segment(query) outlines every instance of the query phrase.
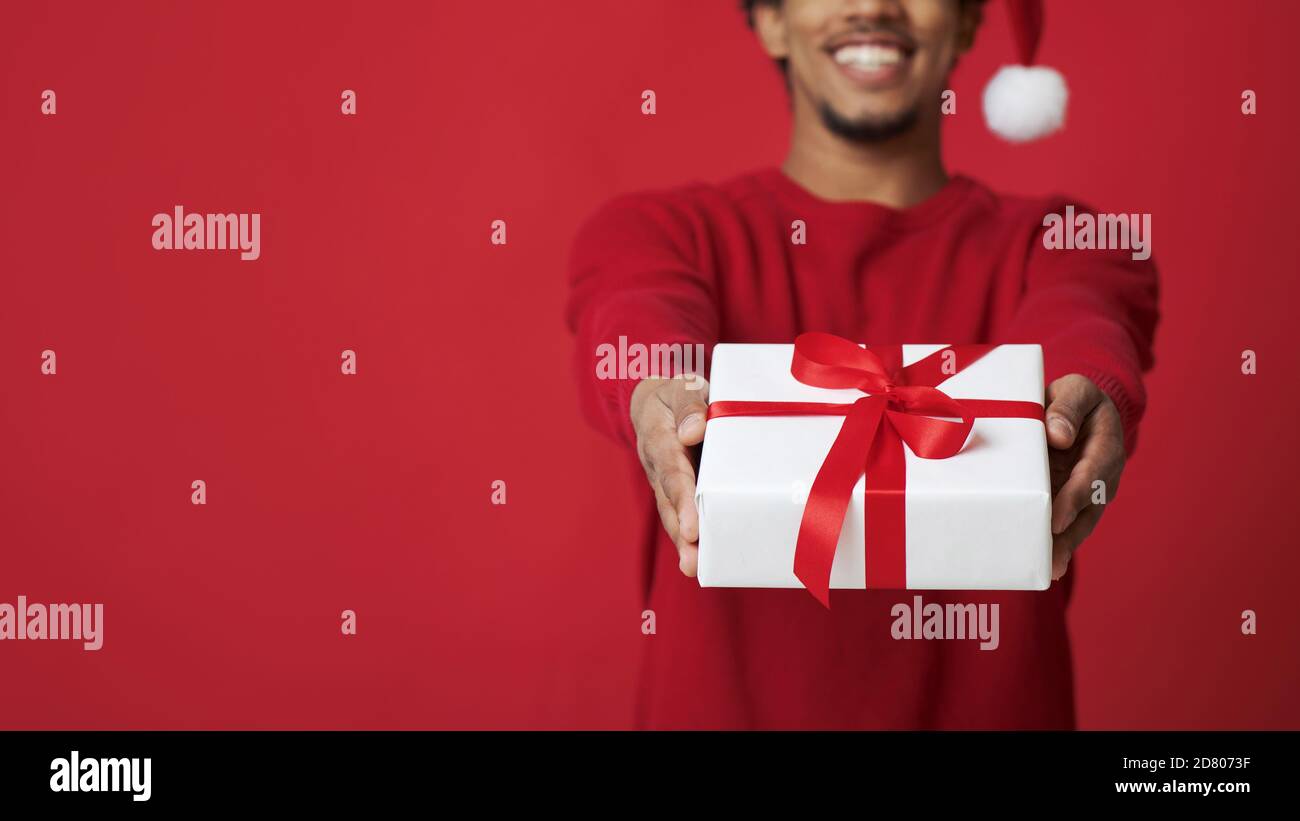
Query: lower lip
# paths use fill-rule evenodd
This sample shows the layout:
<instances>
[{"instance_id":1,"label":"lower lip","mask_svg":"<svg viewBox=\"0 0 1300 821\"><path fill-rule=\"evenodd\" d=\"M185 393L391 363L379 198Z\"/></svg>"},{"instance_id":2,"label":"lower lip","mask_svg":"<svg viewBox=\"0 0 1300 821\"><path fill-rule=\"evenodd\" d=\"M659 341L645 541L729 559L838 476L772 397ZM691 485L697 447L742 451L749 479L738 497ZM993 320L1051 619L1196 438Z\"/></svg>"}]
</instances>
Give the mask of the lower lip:
<instances>
[{"instance_id":1,"label":"lower lip","mask_svg":"<svg viewBox=\"0 0 1300 821\"><path fill-rule=\"evenodd\" d=\"M905 76L910 57L904 54L898 62L873 69L862 69L849 64L836 63L832 54L830 59L843 74L857 85L868 88L881 88L890 86L898 82Z\"/></svg>"}]
</instances>

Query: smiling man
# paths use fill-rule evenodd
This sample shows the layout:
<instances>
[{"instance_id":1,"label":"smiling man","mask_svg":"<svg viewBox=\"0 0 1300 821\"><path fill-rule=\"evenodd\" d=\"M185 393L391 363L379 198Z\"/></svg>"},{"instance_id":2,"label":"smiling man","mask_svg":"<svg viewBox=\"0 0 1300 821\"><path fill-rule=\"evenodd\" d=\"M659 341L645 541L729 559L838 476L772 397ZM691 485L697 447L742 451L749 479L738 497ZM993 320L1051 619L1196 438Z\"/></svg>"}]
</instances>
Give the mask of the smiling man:
<instances>
[{"instance_id":1,"label":"smiling man","mask_svg":"<svg viewBox=\"0 0 1300 821\"><path fill-rule=\"evenodd\" d=\"M793 115L790 149L782 165L716 184L624 195L603 207L581 228L573 249L569 322L575 333L583 407L596 424L635 450L645 491L644 594L656 617L656 634L645 643L637 722L648 727L783 728L1068 728L1075 722L1066 624L1070 557L1098 523L1105 506L1092 503L1097 480L1112 501L1145 404L1142 375L1149 367L1157 312L1155 268L1123 251L1045 248L1043 221L1073 201L1007 197L943 168L940 147L941 96L956 60L972 45L985 5L977 0L752 0L743 4L760 43L785 73ZM698 537L693 452L705 433L708 392L703 380L595 378L593 351L622 337L639 344L788 343L805 331L824 331L865 342L1040 343L1047 367L1047 428L1053 478L1054 585L1043 593L926 593L938 605L976 601L1000 604L1002 637L995 653L963 642L906 642L891 636L891 608L908 595L889 590L841 591L829 613L799 590L701 589L694 581ZM1020 33L1042 20L1039 4L1009 0ZM806 226L806 243L791 242L796 220Z\"/></svg>"}]
</instances>

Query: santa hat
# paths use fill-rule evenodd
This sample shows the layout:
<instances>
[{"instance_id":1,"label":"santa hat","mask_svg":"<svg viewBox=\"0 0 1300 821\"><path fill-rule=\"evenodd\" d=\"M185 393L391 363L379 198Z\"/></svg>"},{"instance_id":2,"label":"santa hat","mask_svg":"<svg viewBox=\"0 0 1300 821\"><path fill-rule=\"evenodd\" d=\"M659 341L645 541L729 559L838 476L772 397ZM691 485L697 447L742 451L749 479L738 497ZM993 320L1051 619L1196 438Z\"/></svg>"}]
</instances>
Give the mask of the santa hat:
<instances>
[{"instance_id":1,"label":"santa hat","mask_svg":"<svg viewBox=\"0 0 1300 821\"><path fill-rule=\"evenodd\" d=\"M1053 133L1063 125L1068 92L1064 77L1054 69L1033 65L1042 31L1044 11L1042 0L1005 0L1010 15L1011 27L1021 64L1002 66L983 90L983 109L986 123L990 130L1011 142L1026 142Z\"/></svg>"}]
</instances>

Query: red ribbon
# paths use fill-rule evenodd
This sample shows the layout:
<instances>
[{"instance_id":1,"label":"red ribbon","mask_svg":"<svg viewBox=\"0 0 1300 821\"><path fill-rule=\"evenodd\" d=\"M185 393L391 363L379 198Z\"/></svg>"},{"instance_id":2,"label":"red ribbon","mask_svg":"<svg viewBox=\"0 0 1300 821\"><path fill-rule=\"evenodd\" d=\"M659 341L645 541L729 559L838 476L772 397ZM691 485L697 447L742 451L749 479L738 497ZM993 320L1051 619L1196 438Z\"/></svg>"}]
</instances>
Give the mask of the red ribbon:
<instances>
[{"instance_id":1,"label":"red ribbon","mask_svg":"<svg viewBox=\"0 0 1300 821\"><path fill-rule=\"evenodd\" d=\"M903 368L901 345L863 348L844 338L824 333L805 333L796 338L791 373L797 380L810 386L833 389L857 389L870 394L850 404L803 402L723 401L710 404L708 419L736 416L844 415L845 421L813 482L801 521L794 561L794 574L823 605L829 608L829 587L833 559L855 483L866 472L866 588L906 588L905 490L907 481L904 442L918 458L945 459L961 452L976 417L1045 419L1041 403L1001 400L955 400L936 387L997 347L990 345L951 345Z\"/></svg>"}]
</instances>

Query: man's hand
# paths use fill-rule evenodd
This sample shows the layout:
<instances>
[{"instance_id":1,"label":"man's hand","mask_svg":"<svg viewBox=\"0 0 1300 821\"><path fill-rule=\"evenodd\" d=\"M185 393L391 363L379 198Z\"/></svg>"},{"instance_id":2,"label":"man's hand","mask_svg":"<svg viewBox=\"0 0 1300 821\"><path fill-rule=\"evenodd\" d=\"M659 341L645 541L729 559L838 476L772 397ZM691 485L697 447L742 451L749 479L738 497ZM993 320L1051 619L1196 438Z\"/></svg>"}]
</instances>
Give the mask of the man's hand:
<instances>
[{"instance_id":1,"label":"man's hand","mask_svg":"<svg viewBox=\"0 0 1300 821\"><path fill-rule=\"evenodd\" d=\"M1080 374L1071 374L1052 382L1047 389L1046 423L1053 496L1051 527L1053 534L1053 580L1063 577L1073 553L1094 529L1104 510L1104 504L1094 504L1094 481L1103 482L1104 502L1109 503L1116 496L1126 457L1120 415L1113 402L1090 380Z\"/></svg>"},{"instance_id":2,"label":"man's hand","mask_svg":"<svg viewBox=\"0 0 1300 821\"><path fill-rule=\"evenodd\" d=\"M691 449L702 442L705 431L709 385L700 375L689 378L665 379L659 378L645 379L635 389L631 397L630 412L637 439L637 452L654 493L663 525L677 547L681 571L688 577L696 576L699 531L698 514L695 503L695 468Z\"/></svg>"}]
</instances>

